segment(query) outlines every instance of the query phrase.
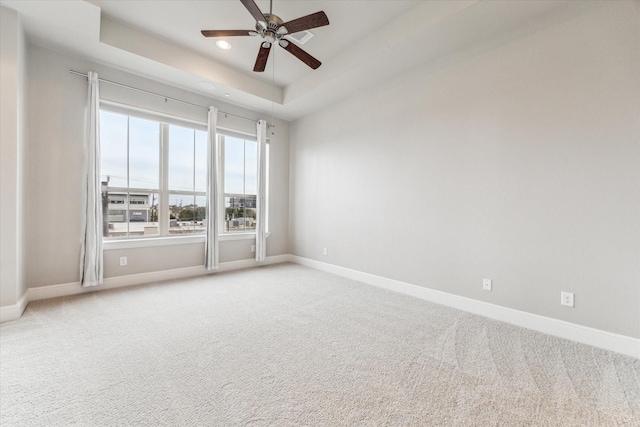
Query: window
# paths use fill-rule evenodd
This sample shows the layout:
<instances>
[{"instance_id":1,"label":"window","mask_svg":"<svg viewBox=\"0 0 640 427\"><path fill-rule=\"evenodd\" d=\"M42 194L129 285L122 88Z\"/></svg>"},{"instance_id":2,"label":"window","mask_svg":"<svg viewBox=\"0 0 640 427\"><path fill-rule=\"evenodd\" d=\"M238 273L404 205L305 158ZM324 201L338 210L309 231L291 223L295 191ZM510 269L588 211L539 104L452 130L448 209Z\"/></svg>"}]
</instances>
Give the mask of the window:
<instances>
[{"instance_id":1,"label":"window","mask_svg":"<svg viewBox=\"0 0 640 427\"><path fill-rule=\"evenodd\" d=\"M110 238L167 237L171 236L204 234L206 227L207 145L207 134L205 125L186 123L177 120L160 118L152 113L107 104L100 112L102 201L103 215L103 237ZM256 233L258 144L254 138L236 132L218 133L218 144L220 152L219 177L221 191L218 218L222 234Z\"/></svg>"},{"instance_id":2,"label":"window","mask_svg":"<svg viewBox=\"0 0 640 427\"><path fill-rule=\"evenodd\" d=\"M179 126L102 109L100 113L101 127L101 171L103 210L103 237L108 238L121 238L178 235L205 233L206 180L206 130Z\"/></svg>"},{"instance_id":3,"label":"window","mask_svg":"<svg viewBox=\"0 0 640 427\"><path fill-rule=\"evenodd\" d=\"M224 203L224 211L222 233L240 233L255 232L256 226L257 167L257 142L237 137L220 134L218 138L221 146L222 180Z\"/></svg>"}]
</instances>

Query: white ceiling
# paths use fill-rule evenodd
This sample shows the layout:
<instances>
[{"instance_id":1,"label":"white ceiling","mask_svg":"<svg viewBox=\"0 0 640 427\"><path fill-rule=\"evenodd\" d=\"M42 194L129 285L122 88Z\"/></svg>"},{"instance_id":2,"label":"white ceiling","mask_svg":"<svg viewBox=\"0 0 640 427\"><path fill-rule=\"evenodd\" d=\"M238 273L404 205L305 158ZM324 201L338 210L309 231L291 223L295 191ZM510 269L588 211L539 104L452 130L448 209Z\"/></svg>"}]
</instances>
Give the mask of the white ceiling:
<instances>
[{"instance_id":1,"label":"white ceiling","mask_svg":"<svg viewBox=\"0 0 640 427\"><path fill-rule=\"evenodd\" d=\"M255 21L239 0L195 1L126 1L102 0L101 7L103 13L121 22L138 28L157 37L161 37L194 50L215 60L230 66L243 73L270 83L272 79L272 72L256 73L252 71L261 40L253 37L230 37L224 39L232 43L232 50L225 51L215 46L216 39L203 37L199 31L205 29L255 29ZM310 30L315 35L302 47L323 63L342 49L415 5L419 1L375 1L375 7L369 7L366 1L306 1L274 0L272 11L286 22L322 10L327 14L330 20L330 26ZM282 87L289 85L304 75L312 73L311 69L290 54L281 55L276 67L275 83ZM264 14L269 12L269 0L254 1ZM267 70L271 71L273 62L271 57Z\"/></svg>"},{"instance_id":2,"label":"white ceiling","mask_svg":"<svg viewBox=\"0 0 640 427\"><path fill-rule=\"evenodd\" d=\"M0 0L2 5L20 12L29 42L96 61L245 107L293 120L336 102L357 91L374 89L381 81L400 75L408 70L479 43L492 41L507 33L533 27L551 16L558 16L570 9L579 9L577 2L553 1L490 1L468 0L451 1L357 0L304 1L273 0L273 12L286 21L323 10L331 21L329 26L310 30L315 36L301 47L324 63L318 70L312 70L283 49L273 47L265 73L251 72L261 40L254 37L227 37L233 48L227 51L217 48L213 38L204 38L199 31L205 29L253 29L256 23L239 0L188 1L90 0ZM264 14L269 12L269 0L255 0ZM212 90L202 90L202 81L212 81L217 87Z\"/></svg>"}]
</instances>

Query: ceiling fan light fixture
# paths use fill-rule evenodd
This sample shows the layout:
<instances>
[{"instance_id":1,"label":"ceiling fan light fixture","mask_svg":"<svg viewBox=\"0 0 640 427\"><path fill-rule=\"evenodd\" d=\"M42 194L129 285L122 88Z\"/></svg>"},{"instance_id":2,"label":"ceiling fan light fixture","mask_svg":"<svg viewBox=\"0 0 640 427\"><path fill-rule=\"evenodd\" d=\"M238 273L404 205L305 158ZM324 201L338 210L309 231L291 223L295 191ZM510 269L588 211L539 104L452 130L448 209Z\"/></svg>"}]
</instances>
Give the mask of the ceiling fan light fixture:
<instances>
[{"instance_id":1,"label":"ceiling fan light fixture","mask_svg":"<svg viewBox=\"0 0 640 427\"><path fill-rule=\"evenodd\" d=\"M224 40L218 40L217 42L216 40L216 45L220 48L224 50L228 50L231 49L232 46L231 45L228 41Z\"/></svg>"},{"instance_id":2,"label":"ceiling fan light fixture","mask_svg":"<svg viewBox=\"0 0 640 427\"><path fill-rule=\"evenodd\" d=\"M283 39L279 41L279 43L281 47L286 48L289 44L290 42L287 40Z\"/></svg>"},{"instance_id":3,"label":"ceiling fan light fixture","mask_svg":"<svg viewBox=\"0 0 640 427\"><path fill-rule=\"evenodd\" d=\"M288 34L288 31L286 27L284 26L280 26L277 31L277 34L280 35L284 35Z\"/></svg>"},{"instance_id":4,"label":"ceiling fan light fixture","mask_svg":"<svg viewBox=\"0 0 640 427\"><path fill-rule=\"evenodd\" d=\"M264 36L264 38L268 43L272 43L276 41L277 38L274 32L270 31L267 31Z\"/></svg>"}]
</instances>

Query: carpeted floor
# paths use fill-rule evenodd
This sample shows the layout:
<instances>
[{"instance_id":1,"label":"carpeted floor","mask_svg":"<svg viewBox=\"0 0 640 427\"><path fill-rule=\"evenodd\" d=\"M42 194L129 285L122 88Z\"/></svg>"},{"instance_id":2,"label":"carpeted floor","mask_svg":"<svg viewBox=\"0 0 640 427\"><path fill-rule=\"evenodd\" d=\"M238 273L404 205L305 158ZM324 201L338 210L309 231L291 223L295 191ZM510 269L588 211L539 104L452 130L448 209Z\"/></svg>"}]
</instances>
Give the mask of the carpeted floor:
<instances>
[{"instance_id":1,"label":"carpeted floor","mask_svg":"<svg viewBox=\"0 0 640 427\"><path fill-rule=\"evenodd\" d=\"M372 287L293 264L283 264L192 279L94 293L31 303L21 320L0 325L0 422L1 426L119 426L132 425L155 426L377 426L472 425L479 426L640 425L640 364L639 360L527 330Z\"/></svg>"}]
</instances>

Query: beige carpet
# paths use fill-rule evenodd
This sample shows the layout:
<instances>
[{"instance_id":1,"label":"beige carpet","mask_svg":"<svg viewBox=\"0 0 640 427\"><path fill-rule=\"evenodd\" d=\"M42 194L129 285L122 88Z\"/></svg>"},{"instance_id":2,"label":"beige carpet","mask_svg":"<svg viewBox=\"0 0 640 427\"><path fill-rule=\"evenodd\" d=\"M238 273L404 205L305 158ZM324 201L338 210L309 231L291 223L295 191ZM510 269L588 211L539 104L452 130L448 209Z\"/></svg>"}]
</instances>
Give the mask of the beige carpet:
<instances>
[{"instance_id":1,"label":"beige carpet","mask_svg":"<svg viewBox=\"0 0 640 427\"><path fill-rule=\"evenodd\" d=\"M31 303L21 320L0 325L0 424L4 426L158 426L309 426L540 425L640 425L640 360L534 332L390 292L292 264L285 264L194 279L95 293Z\"/></svg>"}]
</instances>

